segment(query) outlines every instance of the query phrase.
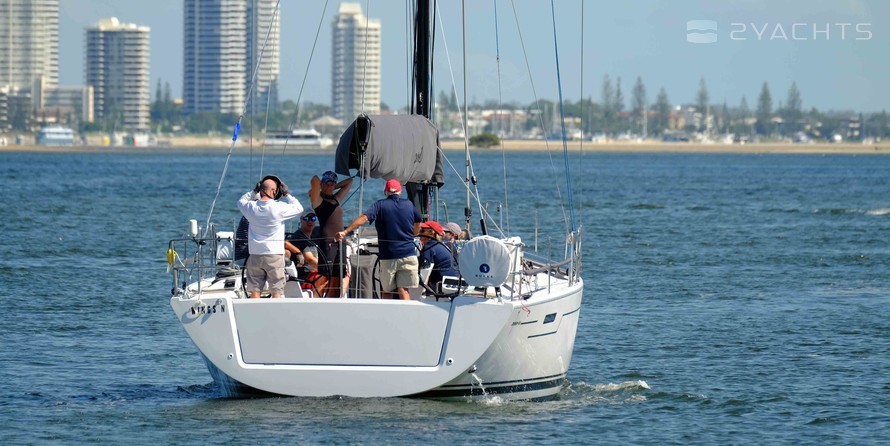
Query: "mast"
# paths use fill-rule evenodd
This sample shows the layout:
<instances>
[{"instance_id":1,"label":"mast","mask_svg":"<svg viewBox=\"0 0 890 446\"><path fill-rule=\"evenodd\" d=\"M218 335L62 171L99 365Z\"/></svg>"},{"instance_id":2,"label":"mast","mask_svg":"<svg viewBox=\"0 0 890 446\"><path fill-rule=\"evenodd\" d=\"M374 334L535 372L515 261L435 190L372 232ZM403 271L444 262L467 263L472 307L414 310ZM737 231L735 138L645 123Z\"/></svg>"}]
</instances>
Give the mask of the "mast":
<instances>
[{"instance_id":1,"label":"mast","mask_svg":"<svg viewBox=\"0 0 890 446\"><path fill-rule=\"evenodd\" d=\"M430 0L417 0L415 23L414 73L415 88L414 95L414 113L424 116L429 119L431 118L432 103L431 96L431 42L430 27L431 21Z\"/></svg>"},{"instance_id":2,"label":"mast","mask_svg":"<svg viewBox=\"0 0 890 446\"><path fill-rule=\"evenodd\" d=\"M411 108L413 114L421 115L431 120L431 115L433 107L432 88L432 58L433 38L431 30L431 18L432 10L430 6L431 0L417 0L414 24L414 44L413 79L414 89ZM421 214L423 220L427 221L430 217L430 199L432 186L440 186L429 182L408 182L406 186L408 199L412 201Z\"/></svg>"}]
</instances>

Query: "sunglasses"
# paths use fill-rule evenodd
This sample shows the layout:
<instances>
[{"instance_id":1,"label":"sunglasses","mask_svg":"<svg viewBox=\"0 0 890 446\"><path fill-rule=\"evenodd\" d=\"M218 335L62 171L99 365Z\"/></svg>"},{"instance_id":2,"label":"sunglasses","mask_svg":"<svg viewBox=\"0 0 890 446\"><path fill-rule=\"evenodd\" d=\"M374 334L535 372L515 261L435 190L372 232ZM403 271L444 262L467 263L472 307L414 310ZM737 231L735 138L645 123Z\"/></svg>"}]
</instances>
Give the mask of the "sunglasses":
<instances>
[{"instance_id":1,"label":"sunglasses","mask_svg":"<svg viewBox=\"0 0 890 446\"><path fill-rule=\"evenodd\" d=\"M310 221L314 222L318 220L317 216L313 216L306 216L302 217L302 220L305 221Z\"/></svg>"}]
</instances>

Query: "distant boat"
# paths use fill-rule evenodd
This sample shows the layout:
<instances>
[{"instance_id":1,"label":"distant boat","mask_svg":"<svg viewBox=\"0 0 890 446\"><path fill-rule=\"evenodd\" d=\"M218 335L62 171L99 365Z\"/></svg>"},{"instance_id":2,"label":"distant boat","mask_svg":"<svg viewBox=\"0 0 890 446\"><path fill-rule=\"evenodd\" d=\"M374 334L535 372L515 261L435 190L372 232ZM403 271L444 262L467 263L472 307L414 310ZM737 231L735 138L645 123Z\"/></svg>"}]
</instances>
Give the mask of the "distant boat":
<instances>
[{"instance_id":1,"label":"distant boat","mask_svg":"<svg viewBox=\"0 0 890 446\"><path fill-rule=\"evenodd\" d=\"M130 146L137 147L141 147L156 146L157 142L156 138L152 135L147 133L139 132L135 132L127 135L124 139L125 145Z\"/></svg>"},{"instance_id":2,"label":"distant boat","mask_svg":"<svg viewBox=\"0 0 890 446\"><path fill-rule=\"evenodd\" d=\"M36 142L38 145L49 146L74 146L74 133L72 129L67 127L55 125L42 128L38 133L36 138Z\"/></svg>"},{"instance_id":3,"label":"distant boat","mask_svg":"<svg viewBox=\"0 0 890 446\"><path fill-rule=\"evenodd\" d=\"M317 131L313 129L295 129L291 131L275 131L267 133L264 146L269 147L289 147L297 149L307 149L316 148L325 149L333 146L333 139L323 136Z\"/></svg>"}]
</instances>

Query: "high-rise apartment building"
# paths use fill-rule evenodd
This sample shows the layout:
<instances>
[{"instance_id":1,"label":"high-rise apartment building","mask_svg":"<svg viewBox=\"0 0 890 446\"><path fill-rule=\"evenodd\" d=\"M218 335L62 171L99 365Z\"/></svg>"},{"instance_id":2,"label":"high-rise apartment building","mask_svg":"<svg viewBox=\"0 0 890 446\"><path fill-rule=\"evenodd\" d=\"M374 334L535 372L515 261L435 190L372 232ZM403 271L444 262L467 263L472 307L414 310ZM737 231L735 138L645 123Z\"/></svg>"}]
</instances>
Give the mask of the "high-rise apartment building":
<instances>
[{"instance_id":1,"label":"high-rise apartment building","mask_svg":"<svg viewBox=\"0 0 890 446\"><path fill-rule=\"evenodd\" d=\"M202 111L228 113L239 113L244 109L247 79L247 51L246 40L247 18L246 13L247 5L246 0L184 0L184 56L183 109L185 113L193 113Z\"/></svg>"},{"instance_id":2,"label":"high-rise apartment building","mask_svg":"<svg viewBox=\"0 0 890 446\"><path fill-rule=\"evenodd\" d=\"M12 87L30 89L33 82L42 75L48 87L53 87L58 84L59 74L59 0L0 0L0 86L8 85Z\"/></svg>"},{"instance_id":3,"label":"high-rise apartment building","mask_svg":"<svg viewBox=\"0 0 890 446\"><path fill-rule=\"evenodd\" d=\"M352 122L359 113L376 114L380 111L381 27L379 19L369 19L364 16L359 3L342 3L333 24L332 67L332 114L345 123Z\"/></svg>"},{"instance_id":4,"label":"high-rise apartment building","mask_svg":"<svg viewBox=\"0 0 890 446\"><path fill-rule=\"evenodd\" d=\"M255 70L256 72L255 84L252 91L252 98L248 98L253 104L253 108L257 110L265 110L268 104L273 111L278 105L278 84L280 69L280 16L275 13L276 0L247 0L246 22L247 47L246 83L248 88Z\"/></svg>"},{"instance_id":5,"label":"high-rise apartment building","mask_svg":"<svg viewBox=\"0 0 890 446\"><path fill-rule=\"evenodd\" d=\"M150 121L149 27L121 23L115 18L101 19L93 26L86 29L86 46L85 83L93 87L95 117L99 120L111 121L115 127L136 130L148 130Z\"/></svg>"}]
</instances>

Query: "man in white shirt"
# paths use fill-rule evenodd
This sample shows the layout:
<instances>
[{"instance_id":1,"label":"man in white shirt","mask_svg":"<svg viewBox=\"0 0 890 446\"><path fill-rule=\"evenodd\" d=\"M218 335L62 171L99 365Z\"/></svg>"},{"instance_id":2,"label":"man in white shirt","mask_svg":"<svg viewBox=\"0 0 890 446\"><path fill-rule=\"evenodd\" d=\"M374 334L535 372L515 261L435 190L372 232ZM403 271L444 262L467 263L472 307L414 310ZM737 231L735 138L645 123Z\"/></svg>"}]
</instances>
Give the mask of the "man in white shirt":
<instances>
[{"instance_id":1,"label":"man in white shirt","mask_svg":"<svg viewBox=\"0 0 890 446\"><path fill-rule=\"evenodd\" d=\"M249 222L248 239L249 256L245 265L246 271L246 290L251 298L259 298L265 282L268 282L272 298L282 298L286 279L284 270L285 238L285 229L284 222L301 214L304 209L297 199L290 195L286 185L278 178L270 175L263 178L252 191L245 193L238 202L239 209ZM284 201L276 201L282 197Z\"/></svg>"}]
</instances>

